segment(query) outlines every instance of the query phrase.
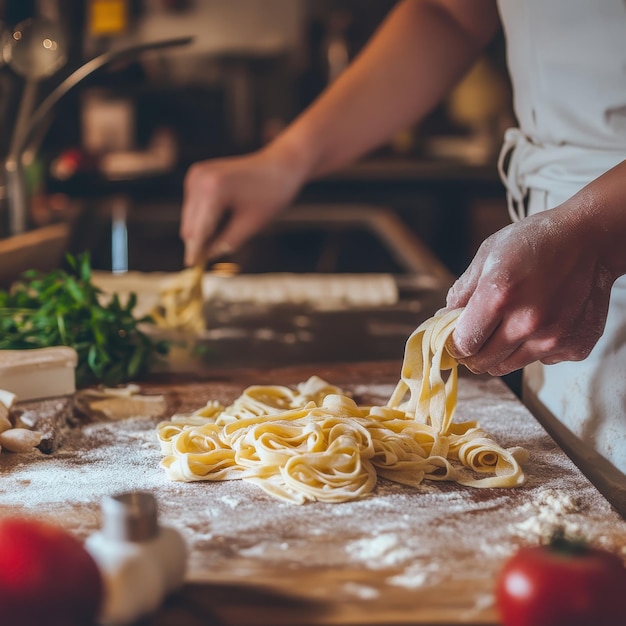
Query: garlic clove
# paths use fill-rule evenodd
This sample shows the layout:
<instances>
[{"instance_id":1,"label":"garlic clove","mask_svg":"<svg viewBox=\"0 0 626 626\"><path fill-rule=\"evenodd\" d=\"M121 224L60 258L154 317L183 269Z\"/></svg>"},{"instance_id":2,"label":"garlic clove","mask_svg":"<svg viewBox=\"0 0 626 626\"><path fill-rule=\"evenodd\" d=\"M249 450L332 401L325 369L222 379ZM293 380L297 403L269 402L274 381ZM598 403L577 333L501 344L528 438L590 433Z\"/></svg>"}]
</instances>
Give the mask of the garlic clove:
<instances>
[{"instance_id":1,"label":"garlic clove","mask_svg":"<svg viewBox=\"0 0 626 626\"><path fill-rule=\"evenodd\" d=\"M18 453L30 451L37 446L41 442L42 434L38 431L34 431L22 428L11 428L0 433L0 446L9 451Z\"/></svg>"}]
</instances>

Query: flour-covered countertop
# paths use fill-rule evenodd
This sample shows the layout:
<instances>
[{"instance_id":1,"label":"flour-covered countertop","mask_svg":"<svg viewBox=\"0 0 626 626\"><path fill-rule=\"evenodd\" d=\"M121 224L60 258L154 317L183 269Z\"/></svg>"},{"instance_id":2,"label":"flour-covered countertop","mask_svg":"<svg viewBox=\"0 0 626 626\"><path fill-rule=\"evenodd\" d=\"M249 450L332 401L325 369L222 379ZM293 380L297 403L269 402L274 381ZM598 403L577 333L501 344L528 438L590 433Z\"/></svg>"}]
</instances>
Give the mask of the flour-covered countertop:
<instances>
[{"instance_id":1,"label":"flour-covered countertop","mask_svg":"<svg viewBox=\"0 0 626 626\"><path fill-rule=\"evenodd\" d=\"M278 502L250 483L233 482L171 483L159 465L161 455L154 428L162 417L133 417L117 421L84 421L65 426L61 446L52 453L0 454L0 515L19 513L50 519L83 538L99 527L99 502L103 496L129 490L150 490L158 499L162 523L177 527L185 536L191 551L187 588L152 622L157 626L168 624L291 624L498 624L493 597L493 581L504 559L519 546L544 541L556 524L626 558L626 523L573 464L510 391L499 380L461 376L457 414L459 420L477 420L503 447L521 445L530 452L525 486L515 489L475 489L447 483L426 482L416 489L381 480L371 497L342 504L313 503L300 506ZM214 371L195 378L170 376L142 385L143 393L163 395L167 406L164 417L198 408L213 398L229 404L248 384L294 384L316 374L350 391L360 404L385 404L398 377L400 363L381 362L283 368Z\"/></svg>"}]
</instances>

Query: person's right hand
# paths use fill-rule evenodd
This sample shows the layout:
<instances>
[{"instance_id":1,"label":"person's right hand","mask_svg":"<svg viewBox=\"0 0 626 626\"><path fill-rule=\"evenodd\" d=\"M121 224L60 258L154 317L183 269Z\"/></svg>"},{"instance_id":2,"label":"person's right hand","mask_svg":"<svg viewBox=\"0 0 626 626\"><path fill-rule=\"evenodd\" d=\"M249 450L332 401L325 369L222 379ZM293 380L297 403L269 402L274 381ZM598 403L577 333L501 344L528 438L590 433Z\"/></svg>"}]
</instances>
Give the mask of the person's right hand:
<instances>
[{"instance_id":1,"label":"person's right hand","mask_svg":"<svg viewBox=\"0 0 626 626\"><path fill-rule=\"evenodd\" d=\"M185 245L185 265L190 266L232 252L270 221L276 214L293 200L301 185L301 179L284 161L266 149L249 155L204 161L193 164L187 173L184 185L184 197L180 233Z\"/></svg>"},{"instance_id":2,"label":"person's right hand","mask_svg":"<svg viewBox=\"0 0 626 626\"><path fill-rule=\"evenodd\" d=\"M458 320L448 348L453 356L473 372L502 376L536 361L549 365L565 361L578 361L587 357L604 330L612 285L619 274L606 259L610 235L595 212L589 210L577 197L555 208L527 217L496 232L483 242L467 270L452 287L447 296L447 307L451 309L465 307Z\"/></svg>"}]
</instances>

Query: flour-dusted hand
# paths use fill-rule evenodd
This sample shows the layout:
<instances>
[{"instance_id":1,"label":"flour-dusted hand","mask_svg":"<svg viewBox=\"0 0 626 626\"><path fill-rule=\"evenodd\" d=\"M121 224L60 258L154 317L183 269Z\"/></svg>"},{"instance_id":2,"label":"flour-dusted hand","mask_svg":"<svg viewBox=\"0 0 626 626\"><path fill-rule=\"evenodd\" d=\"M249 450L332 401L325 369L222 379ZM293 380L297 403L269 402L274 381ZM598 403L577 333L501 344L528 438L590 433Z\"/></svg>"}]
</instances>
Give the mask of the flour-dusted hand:
<instances>
[{"instance_id":1,"label":"flour-dusted hand","mask_svg":"<svg viewBox=\"0 0 626 626\"><path fill-rule=\"evenodd\" d=\"M185 264L191 266L208 259L224 255L233 251L259 230L292 201L300 186L300 180L291 167L269 149L244 156L203 161L192 165L185 178L183 203L180 234L185 244Z\"/></svg>"},{"instance_id":2,"label":"flour-dusted hand","mask_svg":"<svg viewBox=\"0 0 626 626\"><path fill-rule=\"evenodd\" d=\"M484 241L469 267L452 287L447 298L448 308L465 307L452 338L451 351L473 372L504 375L536 361L548 364L585 359L602 334L606 320L611 287L618 274L611 269L607 253L606 229L594 213L571 201L552 210L526 218L503 229Z\"/></svg>"}]
</instances>

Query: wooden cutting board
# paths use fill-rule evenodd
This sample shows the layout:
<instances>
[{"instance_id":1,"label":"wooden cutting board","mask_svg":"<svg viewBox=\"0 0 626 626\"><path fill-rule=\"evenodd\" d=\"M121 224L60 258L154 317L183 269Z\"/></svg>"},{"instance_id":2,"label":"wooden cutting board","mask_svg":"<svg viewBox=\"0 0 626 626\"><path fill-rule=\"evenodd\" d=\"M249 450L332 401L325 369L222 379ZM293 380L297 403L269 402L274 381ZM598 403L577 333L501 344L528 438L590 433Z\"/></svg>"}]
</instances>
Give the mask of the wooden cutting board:
<instances>
[{"instance_id":1,"label":"wooden cutting board","mask_svg":"<svg viewBox=\"0 0 626 626\"><path fill-rule=\"evenodd\" d=\"M226 625L453 624L493 625L499 623L493 600L493 584L504 559L521 545L540 543L556 523L584 535L592 542L626 556L626 524L499 379L461 378L457 419L479 421L503 446L522 445L530 451L526 485L517 489L474 489L446 483L425 483L416 490L381 480L372 496L352 503L292 505L278 502L248 483L171 483L162 472L154 428L159 419L137 417L117 422L88 422L68 431L61 448L49 456L38 453L21 456L1 453L0 515L21 511L56 521L83 538L99 525L98 502L106 494L135 489L151 491L159 498L161 522L179 528L190 546L188 584L148 623L158 626ZM229 403L250 383L294 384L315 373L349 390L360 404L385 403L397 379L401 364L383 362L279 369L214 371L196 379L165 377L144 385L144 392L165 395L168 415L198 408L212 398Z\"/></svg>"}]
</instances>

